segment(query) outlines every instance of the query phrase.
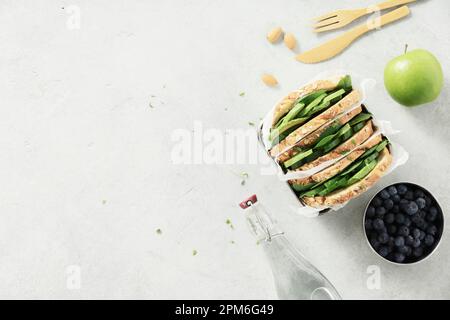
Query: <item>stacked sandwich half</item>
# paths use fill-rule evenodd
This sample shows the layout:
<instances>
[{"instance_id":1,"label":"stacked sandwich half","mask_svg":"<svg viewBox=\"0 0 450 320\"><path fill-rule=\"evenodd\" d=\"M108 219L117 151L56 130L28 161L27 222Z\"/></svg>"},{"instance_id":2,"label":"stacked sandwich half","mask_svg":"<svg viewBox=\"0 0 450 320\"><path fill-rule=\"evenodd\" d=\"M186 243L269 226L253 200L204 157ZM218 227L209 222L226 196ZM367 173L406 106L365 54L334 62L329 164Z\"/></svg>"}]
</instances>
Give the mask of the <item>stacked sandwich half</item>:
<instances>
[{"instance_id":1,"label":"stacked sandwich half","mask_svg":"<svg viewBox=\"0 0 450 320\"><path fill-rule=\"evenodd\" d=\"M271 126L268 138L270 146L269 153L277 162L285 173L294 173L289 176L300 176L287 181L303 203L312 207L322 208L342 204L364 192L378 180L390 166L392 161L389 142L376 128L371 115L361 103L361 93L353 88L350 76L342 76L331 79L315 81L285 97L276 107L272 115Z\"/></svg>"}]
</instances>

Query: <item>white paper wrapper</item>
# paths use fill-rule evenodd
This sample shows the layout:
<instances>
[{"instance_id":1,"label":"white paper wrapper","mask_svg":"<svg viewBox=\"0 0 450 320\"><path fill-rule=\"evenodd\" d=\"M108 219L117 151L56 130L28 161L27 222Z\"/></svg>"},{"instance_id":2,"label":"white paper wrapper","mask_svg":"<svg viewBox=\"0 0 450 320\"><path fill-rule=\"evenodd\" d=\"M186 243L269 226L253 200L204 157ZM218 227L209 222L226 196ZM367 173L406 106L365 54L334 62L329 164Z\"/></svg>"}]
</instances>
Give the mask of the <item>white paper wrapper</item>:
<instances>
[{"instance_id":1,"label":"white paper wrapper","mask_svg":"<svg viewBox=\"0 0 450 320\"><path fill-rule=\"evenodd\" d=\"M390 137L400 132L394 129L390 122L384 120L372 119L376 129L369 139L372 139L381 134L387 137L390 142L389 148L393 158L392 163L385 175L389 174L399 166L405 164L409 157L409 155L403 147L393 141ZM342 116L365 102L369 92L374 88L376 81L372 79L362 78L341 70L342 71L336 71L321 73L305 85L320 79L327 79L348 74L351 75L353 88L359 89L362 94L361 100L338 117ZM336 159L327 162L308 170L297 172L292 172L284 173L281 167L273 160L276 164L278 176L280 180L287 181L293 179L306 178L324 169L348 155L348 153ZM292 193L296 200L295 204L291 206L293 211L305 217L317 217L323 212L332 210L336 211L344 207L347 203L332 207L314 208L306 206L300 201L293 190L291 189ZM264 118L260 125L259 137L265 150L268 154L271 147L268 137L269 137L275 106ZM333 119L323 125L326 125L336 119ZM370 111L370 106L365 107ZM352 151L358 148L357 145Z\"/></svg>"}]
</instances>

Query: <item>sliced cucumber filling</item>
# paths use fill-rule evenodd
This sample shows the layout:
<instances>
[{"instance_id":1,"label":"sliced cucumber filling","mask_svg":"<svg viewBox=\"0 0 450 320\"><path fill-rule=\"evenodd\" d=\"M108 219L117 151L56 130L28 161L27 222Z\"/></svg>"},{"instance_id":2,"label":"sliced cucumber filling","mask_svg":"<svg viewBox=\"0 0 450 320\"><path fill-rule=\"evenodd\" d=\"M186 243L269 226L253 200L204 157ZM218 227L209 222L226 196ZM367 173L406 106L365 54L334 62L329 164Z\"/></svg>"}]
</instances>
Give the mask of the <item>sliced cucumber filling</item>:
<instances>
[{"instance_id":1,"label":"sliced cucumber filling","mask_svg":"<svg viewBox=\"0 0 450 320\"><path fill-rule=\"evenodd\" d=\"M305 185L299 184L292 184L291 187L293 189L297 192L301 192L307 190L308 190L313 186L315 185L312 183L310 184Z\"/></svg>"},{"instance_id":2,"label":"sliced cucumber filling","mask_svg":"<svg viewBox=\"0 0 450 320\"><path fill-rule=\"evenodd\" d=\"M282 125L287 123L296 117L302 110L305 106L305 104L303 103L299 103L295 105L284 118L281 124L283 124Z\"/></svg>"},{"instance_id":3,"label":"sliced cucumber filling","mask_svg":"<svg viewBox=\"0 0 450 320\"><path fill-rule=\"evenodd\" d=\"M320 95L305 107L299 115L301 117L307 116L313 109L314 108L322 102L322 100L328 95L325 93L321 95Z\"/></svg>"},{"instance_id":4,"label":"sliced cucumber filling","mask_svg":"<svg viewBox=\"0 0 450 320\"><path fill-rule=\"evenodd\" d=\"M341 144L341 139L337 138L326 145L323 149L323 154L325 154L329 152Z\"/></svg>"},{"instance_id":5,"label":"sliced cucumber filling","mask_svg":"<svg viewBox=\"0 0 450 320\"><path fill-rule=\"evenodd\" d=\"M339 97L346 93L345 89L340 89L326 96L323 101L325 102L329 102L338 97Z\"/></svg>"},{"instance_id":6,"label":"sliced cucumber filling","mask_svg":"<svg viewBox=\"0 0 450 320\"><path fill-rule=\"evenodd\" d=\"M311 93L305 96L298 101L306 105L310 104L313 101L318 97L323 94L327 91L322 89Z\"/></svg>"},{"instance_id":7,"label":"sliced cucumber filling","mask_svg":"<svg viewBox=\"0 0 450 320\"><path fill-rule=\"evenodd\" d=\"M313 115L317 114L323 110L327 109L331 104L329 101L325 102L325 101L315 107L311 110L309 116L313 116Z\"/></svg>"},{"instance_id":8,"label":"sliced cucumber filling","mask_svg":"<svg viewBox=\"0 0 450 320\"><path fill-rule=\"evenodd\" d=\"M292 166L294 164L299 161L300 161L305 158L309 156L313 153L313 150L311 149L308 150L300 153L296 155L290 159L285 162L285 166L288 167Z\"/></svg>"},{"instance_id":9,"label":"sliced cucumber filling","mask_svg":"<svg viewBox=\"0 0 450 320\"><path fill-rule=\"evenodd\" d=\"M361 122L364 122L372 117L373 116L369 113L361 113L359 114L351 120L350 120L349 124L353 126Z\"/></svg>"},{"instance_id":10,"label":"sliced cucumber filling","mask_svg":"<svg viewBox=\"0 0 450 320\"><path fill-rule=\"evenodd\" d=\"M367 176L375 167L377 163L377 161L376 159L364 164L366 165L365 166L353 176L349 179L346 185L348 186L353 184L361 180Z\"/></svg>"},{"instance_id":11,"label":"sliced cucumber filling","mask_svg":"<svg viewBox=\"0 0 450 320\"><path fill-rule=\"evenodd\" d=\"M271 131L269 139L272 141L290 129L296 128L299 125L303 124L306 120L305 118L300 118L289 121L288 123L280 125L280 127L273 130Z\"/></svg>"}]
</instances>

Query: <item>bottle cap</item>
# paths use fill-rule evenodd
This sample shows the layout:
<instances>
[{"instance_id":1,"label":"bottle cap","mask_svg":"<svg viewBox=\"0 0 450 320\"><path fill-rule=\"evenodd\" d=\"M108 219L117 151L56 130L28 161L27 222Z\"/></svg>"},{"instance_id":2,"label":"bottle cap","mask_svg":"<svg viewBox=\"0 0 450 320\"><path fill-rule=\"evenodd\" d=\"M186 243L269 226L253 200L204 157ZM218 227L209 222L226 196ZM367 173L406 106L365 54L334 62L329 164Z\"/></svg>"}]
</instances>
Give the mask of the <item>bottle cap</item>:
<instances>
[{"instance_id":1,"label":"bottle cap","mask_svg":"<svg viewBox=\"0 0 450 320\"><path fill-rule=\"evenodd\" d=\"M251 206L257 202L257 196L254 194L245 200L240 203L239 206L243 209L245 209Z\"/></svg>"}]
</instances>

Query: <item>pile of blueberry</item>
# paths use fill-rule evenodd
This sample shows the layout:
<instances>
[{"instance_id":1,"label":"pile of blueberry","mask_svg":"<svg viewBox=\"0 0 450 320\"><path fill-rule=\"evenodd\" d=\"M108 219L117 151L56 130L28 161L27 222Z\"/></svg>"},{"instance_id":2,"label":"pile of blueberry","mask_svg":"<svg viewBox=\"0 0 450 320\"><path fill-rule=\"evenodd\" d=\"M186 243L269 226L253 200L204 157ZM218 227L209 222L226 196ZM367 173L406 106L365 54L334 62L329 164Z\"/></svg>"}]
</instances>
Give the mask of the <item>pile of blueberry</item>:
<instances>
[{"instance_id":1,"label":"pile of blueberry","mask_svg":"<svg viewBox=\"0 0 450 320\"><path fill-rule=\"evenodd\" d=\"M374 198L368 206L365 217L365 226L366 234L372 247L383 257L391 261L399 263L410 263L418 261L424 258L432 251L439 241L443 230L443 224L442 213L435 199L425 190L413 184L408 184L404 183L390 186L380 191Z\"/></svg>"}]
</instances>

